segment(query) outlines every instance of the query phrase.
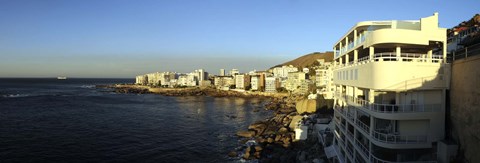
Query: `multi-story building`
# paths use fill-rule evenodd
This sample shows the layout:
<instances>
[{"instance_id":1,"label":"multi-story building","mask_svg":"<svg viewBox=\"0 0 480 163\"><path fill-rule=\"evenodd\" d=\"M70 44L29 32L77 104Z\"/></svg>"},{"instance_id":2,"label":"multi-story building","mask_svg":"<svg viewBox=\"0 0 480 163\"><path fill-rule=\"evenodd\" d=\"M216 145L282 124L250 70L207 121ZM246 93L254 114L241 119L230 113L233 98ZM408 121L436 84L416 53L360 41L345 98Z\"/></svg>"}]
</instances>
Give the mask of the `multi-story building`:
<instances>
[{"instance_id":1,"label":"multi-story building","mask_svg":"<svg viewBox=\"0 0 480 163\"><path fill-rule=\"evenodd\" d=\"M446 61L446 29L438 27L438 13L433 14L435 15L414 21L371 21L359 22L346 33L333 47L335 59L333 72L335 89L334 106L334 141L333 145L339 162L419 162L435 160L436 143L445 138L445 111L446 91L449 87L450 69Z\"/></svg>"},{"instance_id":2,"label":"multi-story building","mask_svg":"<svg viewBox=\"0 0 480 163\"><path fill-rule=\"evenodd\" d=\"M274 76L277 77L285 78L288 77L288 73L293 72L297 72L298 70L298 68L291 65L288 66L276 67L272 70Z\"/></svg>"},{"instance_id":3,"label":"multi-story building","mask_svg":"<svg viewBox=\"0 0 480 163\"><path fill-rule=\"evenodd\" d=\"M290 72L289 74L288 72L288 77L287 79L285 88L289 91L295 91L300 88L303 86L301 85L306 85L303 83L305 83L307 78L306 77L306 73L304 72Z\"/></svg>"},{"instance_id":4,"label":"multi-story building","mask_svg":"<svg viewBox=\"0 0 480 163\"><path fill-rule=\"evenodd\" d=\"M277 92L277 89L279 85L278 82L279 82L278 78L277 78L273 76L270 76L265 78L265 92Z\"/></svg>"},{"instance_id":5,"label":"multi-story building","mask_svg":"<svg viewBox=\"0 0 480 163\"><path fill-rule=\"evenodd\" d=\"M225 69L220 69L219 77L220 76L225 76Z\"/></svg>"},{"instance_id":6,"label":"multi-story building","mask_svg":"<svg viewBox=\"0 0 480 163\"><path fill-rule=\"evenodd\" d=\"M238 74L239 74L239 70L237 69L232 69L229 73L229 75L234 76Z\"/></svg>"},{"instance_id":7,"label":"multi-story building","mask_svg":"<svg viewBox=\"0 0 480 163\"><path fill-rule=\"evenodd\" d=\"M217 88L222 88L223 90L223 87L229 87L233 85L235 85L235 81L233 77L231 76L218 76L214 78L214 86Z\"/></svg>"},{"instance_id":8,"label":"multi-story building","mask_svg":"<svg viewBox=\"0 0 480 163\"><path fill-rule=\"evenodd\" d=\"M237 89L245 89L245 75L236 75L235 78L235 85Z\"/></svg>"},{"instance_id":9,"label":"multi-story building","mask_svg":"<svg viewBox=\"0 0 480 163\"><path fill-rule=\"evenodd\" d=\"M315 73L316 71L315 78L315 84L317 88L317 94L321 94L324 98L328 99L332 99L333 97L334 88L333 83L333 75L332 66L331 62L326 62L322 59L318 60L319 64L320 65L316 67Z\"/></svg>"},{"instance_id":10,"label":"multi-story building","mask_svg":"<svg viewBox=\"0 0 480 163\"><path fill-rule=\"evenodd\" d=\"M256 91L260 90L260 75L251 75L251 90Z\"/></svg>"},{"instance_id":11,"label":"multi-story building","mask_svg":"<svg viewBox=\"0 0 480 163\"><path fill-rule=\"evenodd\" d=\"M148 83L148 76L146 75L138 75L140 76L136 76L136 84L143 85L147 85Z\"/></svg>"}]
</instances>

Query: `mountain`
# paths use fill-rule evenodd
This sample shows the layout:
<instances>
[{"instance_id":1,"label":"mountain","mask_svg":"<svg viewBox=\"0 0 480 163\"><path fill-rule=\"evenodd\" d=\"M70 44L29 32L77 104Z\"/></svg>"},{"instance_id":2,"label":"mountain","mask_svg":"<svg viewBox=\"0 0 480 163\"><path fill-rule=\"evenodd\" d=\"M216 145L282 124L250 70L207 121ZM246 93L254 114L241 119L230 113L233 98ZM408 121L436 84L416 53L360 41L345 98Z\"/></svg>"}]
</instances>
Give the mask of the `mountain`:
<instances>
[{"instance_id":1,"label":"mountain","mask_svg":"<svg viewBox=\"0 0 480 163\"><path fill-rule=\"evenodd\" d=\"M286 65L286 66L291 65L292 65L295 67L302 68L307 67L311 67L317 59L325 59L326 62L330 62L333 61L333 52L326 52L322 53L318 52L314 52L314 53L307 54L305 55L290 61L274 66L271 68L269 69L272 69L276 67L280 67Z\"/></svg>"}]
</instances>

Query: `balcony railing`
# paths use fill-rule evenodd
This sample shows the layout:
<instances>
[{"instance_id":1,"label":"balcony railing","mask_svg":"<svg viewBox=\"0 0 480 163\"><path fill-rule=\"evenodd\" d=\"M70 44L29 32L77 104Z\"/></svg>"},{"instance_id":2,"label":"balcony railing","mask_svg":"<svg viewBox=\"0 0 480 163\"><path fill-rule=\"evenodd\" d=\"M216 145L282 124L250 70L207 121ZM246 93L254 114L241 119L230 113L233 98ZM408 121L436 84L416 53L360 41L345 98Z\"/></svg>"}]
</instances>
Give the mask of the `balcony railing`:
<instances>
[{"instance_id":1,"label":"balcony railing","mask_svg":"<svg viewBox=\"0 0 480 163\"><path fill-rule=\"evenodd\" d=\"M393 61L414 62L426 62L437 63L441 63L444 59L442 55L432 55L432 58L427 58L427 54L409 53L400 53L400 55L398 58L395 52L389 52L385 53L375 53L371 59L370 56L366 56L361 58L358 58L356 64L355 61L350 61L347 66L347 64L338 64L336 68L339 68L358 64L362 64L373 61L373 62L386 61Z\"/></svg>"},{"instance_id":2,"label":"balcony railing","mask_svg":"<svg viewBox=\"0 0 480 163\"><path fill-rule=\"evenodd\" d=\"M351 96L336 93L338 94L334 95L337 97L341 97L347 101L348 102L356 103L357 104L368 110L381 113L403 113L422 112L437 112L441 111L441 104L384 104L372 103L366 100L365 100Z\"/></svg>"},{"instance_id":3,"label":"balcony railing","mask_svg":"<svg viewBox=\"0 0 480 163\"><path fill-rule=\"evenodd\" d=\"M364 124L362 121L356 121L357 127L361 128L362 130L368 134L371 132L369 132L370 128L369 125Z\"/></svg>"},{"instance_id":4,"label":"balcony railing","mask_svg":"<svg viewBox=\"0 0 480 163\"><path fill-rule=\"evenodd\" d=\"M437 163L437 161L387 161L379 158L372 154L372 156L370 162L373 163L399 163L403 162L414 163Z\"/></svg>"},{"instance_id":5,"label":"balcony railing","mask_svg":"<svg viewBox=\"0 0 480 163\"><path fill-rule=\"evenodd\" d=\"M426 143L427 141L427 136L423 135L419 135L409 136L401 135L390 133L383 133L376 130L374 130L372 134L373 134L373 138L378 141L385 143L394 144L417 144Z\"/></svg>"},{"instance_id":6,"label":"balcony railing","mask_svg":"<svg viewBox=\"0 0 480 163\"><path fill-rule=\"evenodd\" d=\"M360 152L364 157L365 158L368 160L369 156L369 150L362 144L364 143L361 143L357 138L356 140L356 144Z\"/></svg>"}]
</instances>

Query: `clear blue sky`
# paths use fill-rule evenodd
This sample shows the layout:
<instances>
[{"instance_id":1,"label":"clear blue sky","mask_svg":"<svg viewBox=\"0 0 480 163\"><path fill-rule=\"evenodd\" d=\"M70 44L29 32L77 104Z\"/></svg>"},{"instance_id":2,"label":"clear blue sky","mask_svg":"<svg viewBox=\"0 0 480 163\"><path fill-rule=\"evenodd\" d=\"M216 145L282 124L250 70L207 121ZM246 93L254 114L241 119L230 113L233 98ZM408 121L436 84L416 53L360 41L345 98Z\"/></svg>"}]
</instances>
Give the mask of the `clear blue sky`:
<instances>
[{"instance_id":1,"label":"clear blue sky","mask_svg":"<svg viewBox=\"0 0 480 163\"><path fill-rule=\"evenodd\" d=\"M417 20L431 15L435 12L439 12L441 27L450 28L480 12L480 0L410 0L396 1L380 0L376 1L332 0L216 0L159 0L145 1L123 0L0 0L0 77L54 77L58 76L81 77L133 77L137 74L160 71L189 72L194 69L202 68L217 75L220 68L230 69L237 68L244 72L255 69L261 70L311 52L331 51L333 43L343 35L357 22L371 20Z\"/></svg>"}]
</instances>

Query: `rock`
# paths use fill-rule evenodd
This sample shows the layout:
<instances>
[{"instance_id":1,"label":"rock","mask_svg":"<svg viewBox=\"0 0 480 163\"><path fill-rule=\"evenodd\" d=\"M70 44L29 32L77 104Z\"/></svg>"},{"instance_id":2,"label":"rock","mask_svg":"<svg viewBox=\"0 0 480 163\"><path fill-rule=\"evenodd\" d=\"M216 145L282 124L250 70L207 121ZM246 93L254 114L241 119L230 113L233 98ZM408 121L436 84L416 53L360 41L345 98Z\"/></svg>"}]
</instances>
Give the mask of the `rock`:
<instances>
[{"instance_id":1,"label":"rock","mask_svg":"<svg viewBox=\"0 0 480 163\"><path fill-rule=\"evenodd\" d=\"M237 157L237 152L233 151L232 151L228 153L228 156L231 157Z\"/></svg>"},{"instance_id":2,"label":"rock","mask_svg":"<svg viewBox=\"0 0 480 163\"><path fill-rule=\"evenodd\" d=\"M263 150L264 149L260 146L258 145L256 146L255 147L255 151L259 152Z\"/></svg>"},{"instance_id":3,"label":"rock","mask_svg":"<svg viewBox=\"0 0 480 163\"><path fill-rule=\"evenodd\" d=\"M281 140L282 136L280 135L276 135L275 140L275 142L279 142Z\"/></svg>"},{"instance_id":4,"label":"rock","mask_svg":"<svg viewBox=\"0 0 480 163\"><path fill-rule=\"evenodd\" d=\"M297 121L298 123L301 119L302 121L303 116L297 115L295 116L293 116L293 117L290 124L289 125L290 130L293 131L297 125Z\"/></svg>"},{"instance_id":5,"label":"rock","mask_svg":"<svg viewBox=\"0 0 480 163\"><path fill-rule=\"evenodd\" d=\"M265 130L267 127L267 125L263 123L256 123L251 125L247 128L250 130L251 130L255 131L257 136L261 135Z\"/></svg>"},{"instance_id":6,"label":"rock","mask_svg":"<svg viewBox=\"0 0 480 163\"><path fill-rule=\"evenodd\" d=\"M274 141L274 139L269 137L267 140L268 143L273 143Z\"/></svg>"},{"instance_id":7,"label":"rock","mask_svg":"<svg viewBox=\"0 0 480 163\"><path fill-rule=\"evenodd\" d=\"M312 113L316 112L318 107L317 106L317 100L308 99L304 99L296 102L296 111L301 114L304 113Z\"/></svg>"},{"instance_id":8,"label":"rock","mask_svg":"<svg viewBox=\"0 0 480 163\"><path fill-rule=\"evenodd\" d=\"M237 134L237 136L249 138L255 136L255 131L239 131L235 134Z\"/></svg>"},{"instance_id":9,"label":"rock","mask_svg":"<svg viewBox=\"0 0 480 163\"><path fill-rule=\"evenodd\" d=\"M278 132L283 134L288 132L288 129L284 127L281 127L278 131Z\"/></svg>"},{"instance_id":10,"label":"rock","mask_svg":"<svg viewBox=\"0 0 480 163\"><path fill-rule=\"evenodd\" d=\"M246 152L243 156L244 159L248 160L250 157L250 153L248 152Z\"/></svg>"},{"instance_id":11,"label":"rock","mask_svg":"<svg viewBox=\"0 0 480 163\"><path fill-rule=\"evenodd\" d=\"M257 151L257 152L254 153L254 157L258 159L260 158L261 154L261 153Z\"/></svg>"}]
</instances>

